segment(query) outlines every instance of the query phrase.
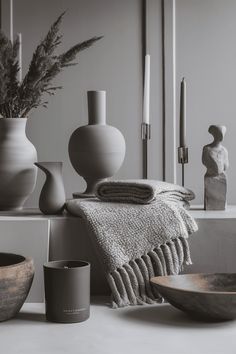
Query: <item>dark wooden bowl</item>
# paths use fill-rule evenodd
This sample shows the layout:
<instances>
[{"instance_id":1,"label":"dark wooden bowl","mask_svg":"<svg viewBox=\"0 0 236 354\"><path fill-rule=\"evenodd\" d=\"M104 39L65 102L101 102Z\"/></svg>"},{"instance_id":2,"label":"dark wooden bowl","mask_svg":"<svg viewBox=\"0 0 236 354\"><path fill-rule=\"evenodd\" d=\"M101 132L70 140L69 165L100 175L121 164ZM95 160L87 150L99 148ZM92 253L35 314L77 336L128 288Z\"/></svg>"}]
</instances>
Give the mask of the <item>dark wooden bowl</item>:
<instances>
[{"instance_id":1,"label":"dark wooden bowl","mask_svg":"<svg viewBox=\"0 0 236 354\"><path fill-rule=\"evenodd\" d=\"M29 292L33 279L34 273L34 269L33 260L20 255L4 253L0 253L0 321L4 321L9 319L13 317L18 313L24 302Z\"/></svg>"},{"instance_id":2,"label":"dark wooden bowl","mask_svg":"<svg viewBox=\"0 0 236 354\"><path fill-rule=\"evenodd\" d=\"M231 320L236 318L236 273L220 273L216 274L189 274L183 275L163 276L152 278L151 282L157 289L160 294L173 306L191 315L209 320Z\"/></svg>"}]
</instances>

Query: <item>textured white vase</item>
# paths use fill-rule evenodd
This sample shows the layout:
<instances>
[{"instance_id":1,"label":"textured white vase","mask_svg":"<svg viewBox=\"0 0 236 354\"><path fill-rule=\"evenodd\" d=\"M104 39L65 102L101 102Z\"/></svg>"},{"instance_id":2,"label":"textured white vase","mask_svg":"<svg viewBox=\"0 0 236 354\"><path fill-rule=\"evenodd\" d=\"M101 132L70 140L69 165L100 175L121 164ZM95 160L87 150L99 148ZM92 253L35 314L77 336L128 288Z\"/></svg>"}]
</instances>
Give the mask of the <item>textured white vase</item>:
<instances>
[{"instance_id":1,"label":"textured white vase","mask_svg":"<svg viewBox=\"0 0 236 354\"><path fill-rule=\"evenodd\" d=\"M33 191L35 187L37 174L37 169L34 164L37 160L37 153L35 148L31 142L28 139L25 132L27 119L25 118L0 118L0 210L16 210L21 209L29 196Z\"/></svg>"},{"instance_id":2,"label":"textured white vase","mask_svg":"<svg viewBox=\"0 0 236 354\"><path fill-rule=\"evenodd\" d=\"M106 91L88 91L87 95L88 99L88 110L89 124L75 130L71 136L69 143L69 155L72 165L78 174L82 176L87 181L87 190L83 193L74 193L73 197L93 197L96 184L102 180L112 176L118 171L122 164L125 156L125 141L123 135L117 128L107 125L106 124Z\"/></svg>"}]
</instances>

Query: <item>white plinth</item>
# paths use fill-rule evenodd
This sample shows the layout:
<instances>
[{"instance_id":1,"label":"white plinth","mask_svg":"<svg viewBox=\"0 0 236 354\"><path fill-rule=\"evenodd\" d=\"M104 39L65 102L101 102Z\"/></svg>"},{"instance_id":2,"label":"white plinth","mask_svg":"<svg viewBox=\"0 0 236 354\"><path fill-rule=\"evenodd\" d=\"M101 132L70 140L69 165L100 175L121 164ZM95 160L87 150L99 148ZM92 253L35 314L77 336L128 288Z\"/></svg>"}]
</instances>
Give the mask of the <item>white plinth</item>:
<instances>
[{"instance_id":1,"label":"white plinth","mask_svg":"<svg viewBox=\"0 0 236 354\"><path fill-rule=\"evenodd\" d=\"M55 216L44 216L37 210L25 210L20 213L0 213L0 251L5 252L14 252L33 257L36 269L34 282L27 301L30 302L44 302L43 263L48 260L71 259L80 259L89 261L91 264L91 293L97 295L108 294L109 290L99 262L87 231L86 223L80 218L67 215ZM199 231L190 237L189 240L193 265L185 267L184 271L188 273L207 272L236 272L235 252L236 248L236 206L229 206L226 211L205 211L195 207L190 212L196 220L199 227Z\"/></svg>"},{"instance_id":2,"label":"white plinth","mask_svg":"<svg viewBox=\"0 0 236 354\"><path fill-rule=\"evenodd\" d=\"M88 235L86 226L82 219L65 214L57 216L55 215L44 216L39 210L33 209L26 209L20 212L0 212L0 252L9 252L22 254L33 258L35 266L35 275L32 287L26 302L44 302L43 264L49 260L74 259L82 259L90 262L92 270L91 275L91 290L92 294L100 295L108 292L108 286L101 270L100 264L92 247L90 239Z\"/></svg>"},{"instance_id":3,"label":"white plinth","mask_svg":"<svg viewBox=\"0 0 236 354\"><path fill-rule=\"evenodd\" d=\"M189 273L206 272L236 272L235 252L236 248L236 206L228 206L225 211L204 211L202 206L193 206L190 212L197 222L199 227L199 231L190 237L190 246L193 264L190 266L185 268L185 272Z\"/></svg>"}]
</instances>

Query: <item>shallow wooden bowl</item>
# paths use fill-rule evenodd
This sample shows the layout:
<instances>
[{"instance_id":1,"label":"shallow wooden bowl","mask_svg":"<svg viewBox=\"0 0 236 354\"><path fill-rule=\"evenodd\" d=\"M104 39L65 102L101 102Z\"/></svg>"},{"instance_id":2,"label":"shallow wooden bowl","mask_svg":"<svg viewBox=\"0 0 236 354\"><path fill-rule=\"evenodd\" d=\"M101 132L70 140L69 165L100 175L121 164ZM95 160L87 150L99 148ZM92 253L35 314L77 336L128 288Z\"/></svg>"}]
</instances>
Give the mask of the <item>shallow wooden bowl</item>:
<instances>
[{"instance_id":1,"label":"shallow wooden bowl","mask_svg":"<svg viewBox=\"0 0 236 354\"><path fill-rule=\"evenodd\" d=\"M4 321L9 319L13 317L18 313L24 302L27 296L31 286L34 274L34 269L33 260L20 255L5 253L0 253L0 321Z\"/></svg>"},{"instance_id":2,"label":"shallow wooden bowl","mask_svg":"<svg viewBox=\"0 0 236 354\"><path fill-rule=\"evenodd\" d=\"M151 283L156 287L159 293L173 306L191 315L211 320L231 320L236 318L236 273L217 273L215 274L188 274L184 275L162 276L156 277L151 279Z\"/></svg>"}]
</instances>

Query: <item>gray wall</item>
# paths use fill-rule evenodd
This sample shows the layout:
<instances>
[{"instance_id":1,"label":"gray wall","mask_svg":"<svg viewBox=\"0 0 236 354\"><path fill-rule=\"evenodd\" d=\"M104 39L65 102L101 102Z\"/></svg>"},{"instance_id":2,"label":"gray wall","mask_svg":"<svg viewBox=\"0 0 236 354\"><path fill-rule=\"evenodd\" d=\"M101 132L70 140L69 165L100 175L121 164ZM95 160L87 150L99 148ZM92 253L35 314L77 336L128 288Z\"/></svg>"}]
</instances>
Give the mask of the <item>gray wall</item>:
<instances>
[{"instance_id":1,"label":"gray wall","mask_svg":"<svg viewBox=\"0 0 236 354\"><path fill-rule=\"evenodd\" d=\"M82 53L79 59L79 65L66 70L60 75L55 83L64 87L55 97L51 99L47 110L39 109L32 114L28 122L28 136L37 148L39 160L64 161L64 177L67 195L69 198L73 191L78 191L84 188L84 181L74 171L68 158L67 147L69 138L74 129L87 123L86 90L103 89L107 91L107 122L119 128L125 136L127 147L125 162L116 177L129 178L137 178L142 176L142 164L140 130L142 111L142 31L141 0L49 0L14 0L14 33L21 32L23 37L23 73L25 73L31 57L33 50L54 20L64 9L68 9L62 28L64 38L61 50L65 49L77 42L87 39L95 35L105 35L103 39L87 51ZM148 12L149 19L148 32L148 49L151 55L152 65L152 83L151 111L153 127L150 157L149 178L162 178L162 119L161 60L161 1L150 0ZM37 205L38 195L43 182L43 178L40 172L36 190L29 200L27 205L32 206ZM7 0L2 0L3 11L2 20L3 29L7 32L9 27Z\"/></svg>"},{"instance_id":2,"label":"gray wall","mask_svg":"<svg viewBox=\"0 0 236 354\"><path fill-rule=\"evenodd\" d=\"M186 184L196 192L196 203L200 205L203 201L203 177L205 169L201 162L202 146L212 141L211 137L207 131L210 124L224 124L227 128L227 133L225 139L225 145L229 150L230 166L228 173L228 203L236 204L236 197L235 178L236 174L235 155L236 109L236 90L235 86L236 76L236 0L176 0L176 45L177 95L177 100L179 104L179 84L182 76L186 77L188 87L187 98L187 139L190 150L189 163L186 168ZM179 172L181 167L177 166Z\"/></svg>"},{"instance_id":3,"label":"gray wall","mask_svg":"<svg viewBox=\"0 0 236 354\"><path fill-rule=\"evenodd\" d=\"M140 125L142 113L142 0L136 0L49 0L14 0L15 32L23 32L24 73L30 60L33 49L59 13L67 8L68 12L64 20L62 30L65 35L62 50L67 48L74 43L88 38L94 35L104 34L104 39L85 52L81 54L79 65L62 72L56 83L64 85L64 89L51 99L48 110L40 109L31 115L28 126L28 134L37 148L40 160L62 160L64 164L64 177L68 198L73 191L84 189L84 181L74 171L69 162L67 151L69 137L75 128L87 123L86 90L93 89L107 89L107 122L118 127L124 134L127 145L127 152L125 162L116 177L133 178L142 177L142 155L140 133ZM236 2L232 0L176 0L176 89L177 115L179 111L179 84L182 76L186 76L188 87L187 104L187 136L189 148L189 163L186 167L186 185L193 189L197 196L195 204L203 203L203 177L205 170L201 162L202 146L208 143L211 138L207 131L209 124L225 124L228 129L224 144L229 149L230 167L228 174L228 202L232 204L236 202L236 191L234 187L235 168L233 160L236 107L235 103L236 55L235 37L236 31ZM152 135L149 154L149 178L162 179L162 42L161 19L161 0L148 0L147 21L147 49L151 56L151 107ZM36 205L39 192L43 182L43 177L40 172L35 194L30 198L28 205ZM8 0L3 0L3 28L8 29L8 19L6 7ZM180 167L177 163L178 180L180 184Z\"/></svg>"}]
</instances>

